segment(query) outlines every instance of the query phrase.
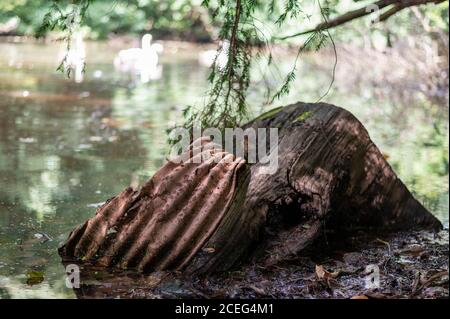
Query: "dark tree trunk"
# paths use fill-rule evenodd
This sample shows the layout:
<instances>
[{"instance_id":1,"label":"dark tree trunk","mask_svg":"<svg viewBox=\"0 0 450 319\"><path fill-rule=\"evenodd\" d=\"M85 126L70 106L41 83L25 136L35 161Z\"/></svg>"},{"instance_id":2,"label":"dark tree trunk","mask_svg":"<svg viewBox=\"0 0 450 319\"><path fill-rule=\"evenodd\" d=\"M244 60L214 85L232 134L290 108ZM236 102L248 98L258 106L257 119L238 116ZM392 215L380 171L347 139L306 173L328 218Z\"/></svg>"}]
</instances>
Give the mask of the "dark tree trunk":
<instances>
[{"instance_id":1,"label":"dark tree trunk","mask_svg":"<svg viewBox=\"0 0 450 319\"><path fill-rule=\"evenodd\" d=\"M90 261L95 264L112 267L135 268L145 271L175 269L195 273L227 270L252 255L263 255L265 262L275 261L299 252L320 235L324 225L348 229L363 228L387 231L421 229L439 230L442 224L416 200L397 177L360 122L348 111L331 105L298 103L262 115L245 127L279 128L278 169L274 175L261 174L262 163L247 165L239 158L230 163L209 161L201 164L181 164L167 163L138 191L126 190L99 208L95 216L71 233L67 242L59 251L63 257ZM228 153L215 149L212 156L220 156Z\"/></svg>"}]
</instances>

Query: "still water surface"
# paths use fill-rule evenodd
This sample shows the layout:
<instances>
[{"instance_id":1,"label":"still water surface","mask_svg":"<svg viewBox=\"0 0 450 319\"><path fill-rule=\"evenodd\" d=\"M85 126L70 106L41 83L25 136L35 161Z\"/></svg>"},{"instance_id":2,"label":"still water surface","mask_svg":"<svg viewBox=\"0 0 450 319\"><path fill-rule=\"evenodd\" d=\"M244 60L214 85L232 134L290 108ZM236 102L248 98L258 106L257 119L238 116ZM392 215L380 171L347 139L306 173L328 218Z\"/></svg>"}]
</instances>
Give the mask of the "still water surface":
<instances>
[{"instance_id":1,"label":"still water surface","mask_svg":"<svg viewBox=\"0 0 450 319\"><path fill-rule=\"evenodd\" d=\"M166 154L166 129L168 124L178 120L185 104L200 103L207 86L208 68L199 65L197 58L198 50L190 46L167 47L161 58L162 72L160 79L142 83L125 74L115 71L112 61L119 48L101 43L92 43L87 46L87 69L82 83L77 83L55 71L62 52L60 45L0 43L0 298L54 297L71 298L75 296L72 290L65 287L64 270L56 249L66 238L70 230L92 215L98 205L127 186L142 183L162 165ZM323 100L348 108L360 119L396 171L423 204L448 226L448 117L431 112L422 105L393 105L388 97L380 97L369 86L357 89L342 91L335 89ZM314 101L322 95L330 80L330 72L325 68L318 68L306 58L302 63L295 88L290 96L280 101L280 105L299 100ZM254 116L262 111L262 93L254 91L249 98L253 106ZM287 71L292 64L280 61L280 69ZM325 63L332 64L324 58Z\"/></svg>"}]
</instances>

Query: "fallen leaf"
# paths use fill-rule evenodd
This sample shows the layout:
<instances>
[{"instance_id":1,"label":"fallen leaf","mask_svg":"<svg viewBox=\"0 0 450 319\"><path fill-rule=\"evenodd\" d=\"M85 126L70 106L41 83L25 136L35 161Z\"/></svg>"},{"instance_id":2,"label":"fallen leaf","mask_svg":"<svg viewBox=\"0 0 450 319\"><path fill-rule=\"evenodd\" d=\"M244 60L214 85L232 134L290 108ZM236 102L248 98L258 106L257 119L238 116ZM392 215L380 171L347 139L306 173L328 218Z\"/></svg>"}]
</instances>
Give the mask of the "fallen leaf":
<instances>
[{"instance_id":1,"label":"fallen leaf","mask_svg":"<svg viewBox=\"0 0 450 319\"><path fill-rule=\"evenodd\" d=\"M371 299L385 299L387 298L385 294L377 292L371 291L369 291L364 294Z\"/></svg>"},{"instance_id":2,"label":"fallen leaf","mask_svg":"<svg viewBox=\"0 0 450 319\"><path fill-rule=\"evenodd\" d=\"M327 271L322 265L316 265L315 270L317 278L321 280L325 279L326 280L335 278L339 275L339 271L331 272Z\"/></svg>"},{"instance_id":3,"label":"fallen leaf","mask_svg":"<svg viewBox=\"0 0 450 319\"><path fill-rule=\"evenodd\" d=\"M419 245L412 245L400 251L400 253L404 255L408 255L416 257L421 256L424 252L424 248Z\"/></svg>"},{"instance_id":4,"label":"fallen leaf","mask_svg":"<svg viewBox=\"0 0 450 319\"><path fill-rule=\"evenodd\" d=\"M441 279L447 280L448 282L449 273L446 269L445 271L442 271L438 272L431 276L425 279L422 284L423 286L424 287L425 287L436 281L438 281Z\"/></svg>"},{"instance_id":5,"label":"fallen leaf","mask_svg":"<svg viewBox=\"0 0 450 319\"><path fill-rule=\"evenodd\" d=\"M350 298L351 299L369 299L367 296L363 295L357 295Z\"/></svg>"},{"instance_id":6,"label":"fallen leaf","mask_svg":"<svg viewBox=\"0 0 450 319\"><path fill-rule=\"evenodd\" d=\"M257 287L253 285L251 285L247 286L258 294L263 296L267 295L267 294L264 289Z\"/></svg>"}]
</instances>

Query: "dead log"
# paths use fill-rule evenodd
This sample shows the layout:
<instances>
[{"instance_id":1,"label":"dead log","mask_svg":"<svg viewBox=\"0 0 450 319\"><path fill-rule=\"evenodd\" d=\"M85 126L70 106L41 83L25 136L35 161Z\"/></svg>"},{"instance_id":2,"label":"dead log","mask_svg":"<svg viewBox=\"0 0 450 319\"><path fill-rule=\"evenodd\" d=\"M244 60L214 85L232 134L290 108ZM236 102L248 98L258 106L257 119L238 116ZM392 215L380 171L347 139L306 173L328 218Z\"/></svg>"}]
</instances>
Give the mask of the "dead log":
<instances>
[{"instance_id":1,"label":"dead log","mask_svg":"<svg viewBox=\"0 0 450 319\"><path fill-rule=\"evenodd\" d=\"M94 216L72 232L64 246L59 251L64 260L75 259L109 267L134 268L145 271L173 269L196 273L227 270L248 257L260 253L270 262L299 252L321 234L324 224L348 228L363 227L374 231L423 229L438 230L442 228L441 223L419 203L397 177L360 122L349 111L325 103L315 104L297 103L262 115L245 127L279 129L278 157L279 165L275 175L261 174L262 163L247 165L242 158L235 158L218 147L212 150L204 150L215 156L226 156L233 159L231 163L208 161L199 164L191 163L174 164L168 161L138 192L129 188L100 207Z\"/></svg>"}]
</instances>

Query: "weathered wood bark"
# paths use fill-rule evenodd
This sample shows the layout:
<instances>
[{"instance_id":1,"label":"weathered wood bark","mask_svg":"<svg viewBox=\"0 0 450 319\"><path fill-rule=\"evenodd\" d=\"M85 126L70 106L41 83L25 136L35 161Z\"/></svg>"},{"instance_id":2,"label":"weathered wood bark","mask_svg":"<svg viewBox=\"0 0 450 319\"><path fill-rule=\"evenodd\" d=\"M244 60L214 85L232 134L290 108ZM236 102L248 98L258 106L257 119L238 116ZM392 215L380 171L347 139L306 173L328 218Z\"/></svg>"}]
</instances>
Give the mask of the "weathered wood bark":
<instances>
[{"instance_id":1,"label":"weathered wood bark","mask_svg":"<svg viewBox=\"0 0 450 319\"><path fill-rule=\"evenodd\" d=\"M134 267L146 271L166 269L180 269L194 273L227 270L250 255L263 251L266 262L299 252L320 235L324 225L349 228L364 227L377 230L441 229L442 224L416 200L397 177L360 122L345 109L326 104L310 104L298 103L265 114L250 123L246 127L279 129L278 159L279 165L277 172L271 175L261 173L262 163L247 165L239 157L230 164L209 162L177 165L169 162L148 182L138 191L127 189L100 207L95 216L71 233L67 242L60 250L61 256L86 260L103 266ZM220 150L213 150L213 156L227 154Z\"/></svg>"}]
</instances>

